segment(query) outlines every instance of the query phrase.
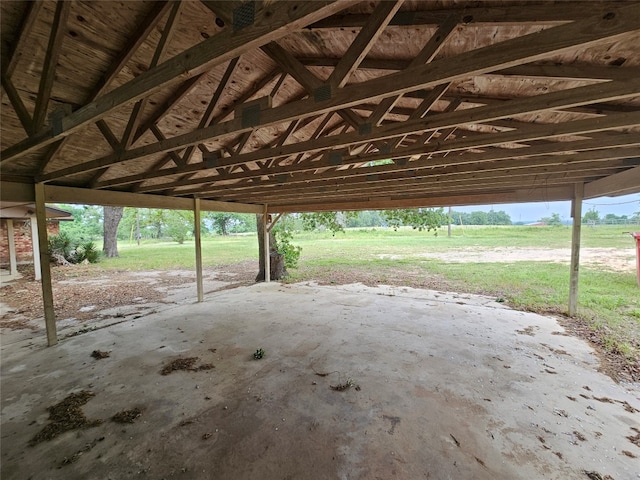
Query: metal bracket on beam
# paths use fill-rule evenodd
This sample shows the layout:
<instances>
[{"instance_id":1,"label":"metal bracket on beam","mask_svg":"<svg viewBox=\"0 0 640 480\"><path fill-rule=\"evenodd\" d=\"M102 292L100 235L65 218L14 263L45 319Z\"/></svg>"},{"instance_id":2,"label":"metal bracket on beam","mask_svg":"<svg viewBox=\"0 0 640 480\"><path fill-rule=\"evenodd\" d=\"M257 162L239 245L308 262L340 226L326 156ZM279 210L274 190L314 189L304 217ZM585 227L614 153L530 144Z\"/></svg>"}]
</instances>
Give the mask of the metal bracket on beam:
<instances>
[{"instance_id":1,"label":"metal bracket on beam","mask_svg":"<svg viewBox=\"0 0 640 480\"><path fill-rule=\"evenodd\" d=\"M213 151L206 154L203 154L203 161L205 164L207 168L215 168L219 166L219 160L222 156L220 151Z\"/></svg>"},{"instance_id":2,"label":"metal bracket on beam","mask_svg":"<svg viewBox=\"0 0 640 480\"><path fill-rule=\"evenodd\" d=\"M363 135L370 134L372 130L372 124L370 123L361 123L358 127L358 131L360 135Z\"/></svg>"},{"instance_id":3,"label":"metal bracket on beam","mask_svg":"<svg viewBox=\"0 0 640 480\"><path fill-rule=\"evenodd\" d=\"M324 101L331 99L331 87L328 83L324 85L320 86L313 91L313 95L315 102L319 102Z\"/></svg>"},{"instance_id":4,"label":"metal bracket on beam","mask_svg":"<svg viewBox=\"0 0 640 480\"><path fill-rule=\"evenodd\" d=\"M252 25L255 21L255 2L252 0L243 3L233 10L233 27L234 31L237 31L248 26Z\"/></svg>"},{"instance_id":5,"label":"metal bracket on beam","mask_svg":"<svg viewBox=\"0 0 640 480\"><path fill-rule=\"evenodd\" d=\"M241 117L241 123L243 128L253 127L259 125L261 120L261 112L272 107L272 97L268 94L267 96L259 98L250 102L238 105L235 110L235 115Z\"/></svg>"},{"instance_id":6,"label":"metal bracket on beam","mask_svg":"<svg viewBox=\"0 0 640 480\"><path fill-rule=\"evenodd\" d=\"M339 166L343 164L343 157L341 153L339 152L335 152L335 151L329 153L328 158L329 163L333 166Z\"/></svg>"}]
</instances>

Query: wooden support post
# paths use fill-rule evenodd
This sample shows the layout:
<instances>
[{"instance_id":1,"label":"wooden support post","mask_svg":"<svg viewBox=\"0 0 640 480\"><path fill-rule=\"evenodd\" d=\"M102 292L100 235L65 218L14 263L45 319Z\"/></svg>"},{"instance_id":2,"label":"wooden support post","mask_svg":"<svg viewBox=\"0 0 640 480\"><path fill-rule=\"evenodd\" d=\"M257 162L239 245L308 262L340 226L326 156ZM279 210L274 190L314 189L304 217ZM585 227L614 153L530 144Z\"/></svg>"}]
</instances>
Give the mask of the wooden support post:
<instances>
[{"instance_id":1,"label":"wooden support post","mask_svg":"<svg viewBox=\"0 0 640 480\"><path fill-rule=\"evenodd\" d=\"M12 276L17 275L17 263L15 242L14 233L14 226L13 219L7 219L7 229L8 243L10 266L10 275Z\"/></svg>"},{"instance_id":2,"label":"wooden support post","mask_svg":"<svg viewBox=\"0 0 640 480\"><path fill-rule=\"evenodd\" d=\"M203 297L204 293L203 286L202 261L201 240L201 223L200 200L199 198L194 198L194 226L196 262L197 298L197 302L203 302Z\"/></svg>"},{"instance_id":3,"label":"wooden support post","mask_svg":"<svg viewBox=\"0 0 640 480\"><path fill-rule=\"evenodd\" d=\"M45 195L45 187L43 183L36 183L35 188L36 220L37 226L37 243L39 247L39 260L41 275L41 281L44 309L48 346L52 346L58 343L53 302L52 282L48 246L48 240L46 220ZM36 257L34 252L34 264Z\"/></svg>"},{"instance_id":4,"label":"wooden support post","mask_svg":"<svg viewBox=\"0 0 640 480\"><path fill-rule=\"evenodd\" d=\"M568 311L568 316L573 317L577 314L579 275L579 259L581 236L581 221L582 203L584 192L584 184L580 183L575 185L574 197L572 201L571 215L573 219L572 236L572 242L570 276L570 287Z\"/></svg>"},{"instance_id":5,"label":"wooden support post","mask_svg":"<svg viewBox=\"0 0 640 480\"><path fill-rule=\"evenodd\" d=\"M267 212L267 206L265 203L264 210L262 226L264 235L263 239L264 247L264 262L265 282L270 282L270 253L269 230L269 222L268 220L269 216Z\"/></svg>"},{"instance_id":6,"label":"wooden support post","mask_svg":"<svg viewBox=\"0 0 640 480\"><path fill-rule=\"evenodd\" d=\"M38 225L36 216L30 217L31 235L32 250L35 280L37 281L41 280L41 274L40 251L39 244Z\"/></svg>"}]
</instances>

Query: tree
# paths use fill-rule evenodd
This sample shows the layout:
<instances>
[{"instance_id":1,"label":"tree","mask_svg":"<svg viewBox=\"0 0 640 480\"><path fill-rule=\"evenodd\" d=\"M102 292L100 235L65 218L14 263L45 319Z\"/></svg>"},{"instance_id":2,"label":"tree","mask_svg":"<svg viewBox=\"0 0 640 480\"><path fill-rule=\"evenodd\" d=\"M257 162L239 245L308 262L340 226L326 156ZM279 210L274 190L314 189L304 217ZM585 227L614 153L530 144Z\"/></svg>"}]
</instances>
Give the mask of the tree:
<instances>
[{"instance_id":1,"label":"tree","mask_svg":"<svg viewBox=\"0 0 640 480\"><path fill-rule=\"evenodd\" d=\"M491 210L488 214L488 225L511 225L512 223L510 216L506 212L502 211L497 211Z\"/></svg>"},{"instance_id":2,"label":"tree","mask_svg":"<svg viewBox=\"0 0 640 480\"><path fill-rule=\"evenodd\" d=\"M214 231L219 234L225 236L232 232L243 231L250 231L252 227L248 224L250 216L244 214L221 212L206 212L203 217L211 226Z\"/></svg>"},{"instance_id":3,"label":"tree","mask_svg":"<svg viewBox=\"0 0 640 480\"><path fill-rule=\"evenodd\" d=\"M263 218L263 214L256 214L256 221L259 250L259 271L255 280L256 282L265 280L265 271L264 267L265 259L264 239ZM272 228L269 232L269 254L272 259L272 253L277 255L278 249L277 242ZM277 280L286 274L286 270L279 272L272 265L270 269L270 280Z\"/></svg>"},{"instance_id":4,"label":"tree","mask_svg":"<svg viewBox=\"0 0 640 480\"><path fill-rule=\"evenodd\" d=\"M598 223L600 219L599 214L599 213L593 206L591 209L587 211L583 217L582 222L585 223L589 223L594 224Z\"/></svg>"},{"instance_id":5,"label":"tree","mask_svg":"<svg viewBox=\"0 0 640 480\"><path fill-rule=\"evenodd\" d=\"M475 225L487 225L489 222L489 217L487 213L482 211L473 211L475 212L471 212L468 224Z\"/></svg>"},{"instance_id":6,"label":"tree","mask_svg":"<svg viewBox=\"0 0 640 480\"><path fill-rule=\"evenodd\" d=\"M103 223L103 252L106 257L119 257L117 246L117 238L118 226L123 215L124 207L119 207L105 206L103 213L104 218Z\"/></svg>"},{"instance_id":7,"label":"tree","mask_svg":"<svg viewBox=\"0 0 640 480\"><path fill-rule=\"evenodd\" d=\"M539 222L544 223L551 226L561 226L562 222L559 214L557 213L552 213L551 217L544 217L540 219L539 218Z\"/></svg>"},{"instance_id":8,"label":"tree","mask_svg":"<svg viewBox=\"0 0 640 480\"><path fill-rule=\"evenodd\" d=\"M396 230L402 225L409 226L420 231L426 230L427 231L435 230L448 221L448 215L444 213L443 208L434 209L428 208L419 208L417 209L384 210L383 214L388 224Z\"/></svg>"},{"instance_id":9,"label":"tree","mask_svg":"<svg viewBox=\"0 0 640 480\"><path fill-rule=\"evenodd\" d=\"M103 208L98 206L80 205L58 204L57 208L70 212L74 219L72 222L60 222L60 231L68 234L73 238L85 241L91 241L100 238L103 234Z\"/></svg>"},{"instance_id":10,"label":"tree","mask_svg":"<svg viewBox=\"0 0 640 480\"><path fill-rule=\"evenodd\" d=\"M194 229L193 222L193 213L190 211L169 210L164 212L163 218L164 220L165 233L173 240L181 244L183 244L185 240Z\"/></svg>"}]
</instances>

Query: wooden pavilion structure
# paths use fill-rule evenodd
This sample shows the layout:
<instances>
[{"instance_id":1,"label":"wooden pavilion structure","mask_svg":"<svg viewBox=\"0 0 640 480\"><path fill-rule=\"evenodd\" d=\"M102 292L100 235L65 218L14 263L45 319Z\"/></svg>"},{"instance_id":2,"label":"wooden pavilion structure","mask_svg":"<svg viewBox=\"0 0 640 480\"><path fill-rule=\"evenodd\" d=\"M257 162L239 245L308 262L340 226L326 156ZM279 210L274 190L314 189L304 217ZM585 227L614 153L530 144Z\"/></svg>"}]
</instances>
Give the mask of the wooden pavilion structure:
<instances>
[{"instance_id":1,"label":"wooden pavilion structure","mask_svg":"<svg viewBox=\"0 0 640 480\"><path fill-rule=\"evenodd\" d=\"M2 54L1 200L36 203L39 221L44 222L45 201L195 209L197 228L200 209L260 213L422 207L573 199L574 243L569 313L576 311L581 199L640 191L640 2L634 1L304 1L44 1L0 2ZM49 273L44 272L43 288L50 345L56 342Z\"/></svg>"}]
</instances>

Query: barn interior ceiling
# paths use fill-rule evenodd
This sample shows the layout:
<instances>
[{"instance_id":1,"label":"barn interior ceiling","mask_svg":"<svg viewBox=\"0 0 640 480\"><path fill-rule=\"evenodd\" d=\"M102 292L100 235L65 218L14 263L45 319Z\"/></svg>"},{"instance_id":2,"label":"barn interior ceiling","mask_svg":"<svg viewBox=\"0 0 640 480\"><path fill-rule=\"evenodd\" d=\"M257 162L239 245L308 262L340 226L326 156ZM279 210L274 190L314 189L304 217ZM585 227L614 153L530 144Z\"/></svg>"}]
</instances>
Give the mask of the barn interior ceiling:
<instances>
[{"instance_id":1,"label":"barn interior ceiling","mask_svg":"<svg viewBox=\"0 0 640 480\"><path fill-rule=\"evenodd\" d=\"M496 1L479 2L435 1L246 1L48 1L1 1L2 83L1 169L3 182L41 183L104 199L128 193L186 199L197 198L241 205L267 206L274 212L407 207L572 199L577 185L584 185L584 197L640 192L640 2Z\"/></svg>"}]
</instances>

